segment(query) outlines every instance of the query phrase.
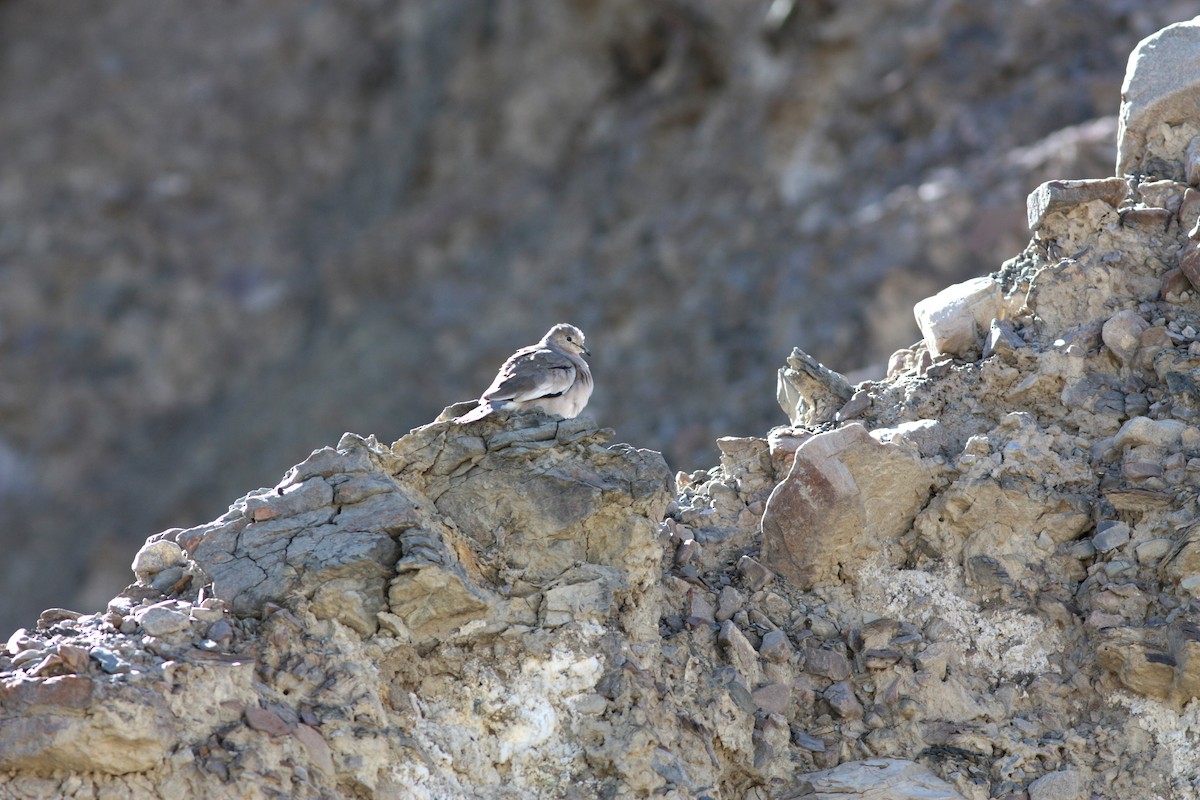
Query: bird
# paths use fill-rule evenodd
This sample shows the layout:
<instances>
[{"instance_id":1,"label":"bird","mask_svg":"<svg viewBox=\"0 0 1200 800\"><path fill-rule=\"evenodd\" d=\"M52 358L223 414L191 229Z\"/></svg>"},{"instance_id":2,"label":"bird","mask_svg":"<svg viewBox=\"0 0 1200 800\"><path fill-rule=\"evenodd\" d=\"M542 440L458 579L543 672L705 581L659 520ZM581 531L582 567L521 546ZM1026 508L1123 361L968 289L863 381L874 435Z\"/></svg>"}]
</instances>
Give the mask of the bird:
<instances>
[{"instance_id":1,"label":"bird","mask_svg":"<svg viewBox=\"0 0 1200 800\"><path fill-rule=\"evenodd\" d=\"M519 349L506 360L474 409L454 420L464 424L482 419L496 412L535 409L567 419L577 417L586 405L593 390L593 381L589 366L583 357L591 354L586 345L584 334L575 326L563 322L555 325L535 344Z\"/></svg>"}]
</instances>

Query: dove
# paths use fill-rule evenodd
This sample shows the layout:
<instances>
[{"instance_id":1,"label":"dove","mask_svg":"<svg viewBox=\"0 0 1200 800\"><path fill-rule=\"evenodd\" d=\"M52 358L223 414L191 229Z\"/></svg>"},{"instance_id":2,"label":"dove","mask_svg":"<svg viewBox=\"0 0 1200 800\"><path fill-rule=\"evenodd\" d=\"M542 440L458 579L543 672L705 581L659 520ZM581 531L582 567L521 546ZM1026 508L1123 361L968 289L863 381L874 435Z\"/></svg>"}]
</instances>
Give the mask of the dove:
<instances>
[{"instance_id":1,"label":"dove","mask_svg":"<svg viewBox=\"0 0 1200 800\"><path fill-rule=\"evenodd\" d=\"M519 349L505 361L489 388L483 393L476 408L457 418L458 423L468 423L482 419L498 411L517 411L527 409L539 409L547 414L569 419L577 416L586 405L593 389L593 379L588 365L583 356L590 355L583 333L573 325L561 323L554 326L535 344Z\"/></svg>"}]
</instances>

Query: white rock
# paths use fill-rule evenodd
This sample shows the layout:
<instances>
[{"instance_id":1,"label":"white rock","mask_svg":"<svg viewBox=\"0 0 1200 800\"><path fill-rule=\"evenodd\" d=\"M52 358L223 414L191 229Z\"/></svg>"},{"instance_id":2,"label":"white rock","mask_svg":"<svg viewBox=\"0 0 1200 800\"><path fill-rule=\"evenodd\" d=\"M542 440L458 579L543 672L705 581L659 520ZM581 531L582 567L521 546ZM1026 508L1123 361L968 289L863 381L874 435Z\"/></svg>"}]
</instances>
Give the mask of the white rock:
<instances>
[{"instance_id":1,"label":"white rock","mask_svg":"<svg viewBox=\"0 0 1200 800\"><path fill-rule=\"evenodd\" d=\"M914 308L914 314L931 353L935 357L943 354L962 355L977 347L983 331L988 330L992 319L997 318L1001 303L1000 285L990 277L981 277L950 286L933 296L917 303Z\"/></svg>"},{"instance_id":2,"label":"white rock","mask_svg":"<svg viewBox=\"0 0 1200 800\"><path fill-rule=\"evenodd\" d=\"M132 568L138 580L143 583L147 583L158 573L170 567L184 564L184 558L182 548L174 542L166 539L161 539L156 541L148 541L140 549L133 560Z\"/></svg>"}]
</instances>

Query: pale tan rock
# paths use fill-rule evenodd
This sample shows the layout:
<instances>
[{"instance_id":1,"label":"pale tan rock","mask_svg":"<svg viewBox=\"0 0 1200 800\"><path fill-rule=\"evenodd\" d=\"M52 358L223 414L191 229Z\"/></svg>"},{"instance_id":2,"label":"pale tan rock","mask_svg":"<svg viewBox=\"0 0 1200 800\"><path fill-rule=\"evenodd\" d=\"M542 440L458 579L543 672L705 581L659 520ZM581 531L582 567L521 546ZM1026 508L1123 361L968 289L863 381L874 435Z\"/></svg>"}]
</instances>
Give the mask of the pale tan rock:
<instances>
[{"instance_id":1,"label":"pale tan rock","mask_svg":"<svg viewBox=\"0 0 1200 800\"><path fill-rule=\"evenodd\" d=\"M773 490L762 519L764 557L776 572L803 589L837 578L906 530L929 495L931 479L916 452L896 444L883 444L873 439L863 425L853 424L808 439L797 451L790 474Z\"/></svg>"}]
</instances>

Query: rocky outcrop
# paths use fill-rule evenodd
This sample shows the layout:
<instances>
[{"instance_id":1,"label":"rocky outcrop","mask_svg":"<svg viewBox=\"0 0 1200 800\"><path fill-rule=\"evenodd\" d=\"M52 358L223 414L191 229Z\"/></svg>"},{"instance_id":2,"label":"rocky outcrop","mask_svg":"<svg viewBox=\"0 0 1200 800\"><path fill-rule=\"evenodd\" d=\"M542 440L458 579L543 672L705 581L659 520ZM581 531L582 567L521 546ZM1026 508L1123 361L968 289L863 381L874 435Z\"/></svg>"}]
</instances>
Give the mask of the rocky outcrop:
<instances>
[{"instance_id":1,"label":"rocky outcrop","mask_svg":"<svg viewBox=\"0 0 1200 800\"><path fill-rule=\"evenodd\" d=\"M1200 488L1200 286L1190 280L1200 187L1183 179L1190 144L1156 152L1119 180L1053 181L1029 196L1030 244L994 274L934 295L917 310L929 338L894 355L887 378L854 385L798 350L779 373L778 400L792 423L761 436L719 439L720 465L671 478L660 454L619 444L588 420L559 421L538 414L422 426L389 447L351 433L296 466L274 487L249 493L211 524L152 535L133 560L134 582L99 615L52 609L10 638L0 660L0 796L422 797L937 798L953 800L1150 797L1194 798L1200 730L1200 537L1196 501Z\"/></svg>"},{"instance_id":2,"label":"rocky outcrop","mask_svg":"<svg viewBox=\"0 0 1200 800\"><path fill-rule=\"evenodd\" d=\"M765 380L796 344L855 379L881 376L889 353L921 337L910 312L917 300L992 269L1026 242L1024 196L1046 179L1111 173L1124 62L1137 41L1194 10L1185 0L912 1L862 4L751 0L615 0L557 3L549 14L512 0L202 3L130 0L76 7L0 1L0 153L0 364L0 630L29 626L47 604L99 610L127 581L128 554L151 532L213 518L247 488L271 484L319 442L334 443L345 429L391 438L430 419L451 399L477 397L507 354L564 317L590 333L597 381L589 412L687 472L716 462L716 437L764 430L781 421Z\"/></svg>"},{"instance_id":3,"label":"rocky outcrop","mask_svg":"<svg viewBox=\"0 0 1200 800\"><path fill-rule=\"evenodd\" d=\"M99 791L134 794L153 784L158 794L215 796L322 796L367 791L390 797L417 790L444 797L463 795L486 772L498 781L503 774L539 793L559 795L589 769L582 729L625 742L632 731L596 686L643 660L658 636L659 523L670 497L668 472L660 454L606 443L613 435L584 419L562 422L534 413L502 425L433 423L388 446L350 434L295 466L275 487L247 494L211 524L151 536L133 561L137 580L101 614L45 613L37 629L15 632L4 651L0 706L0 792L52 796L82 782L53 777L65 771L91 774L86 783ZM614 746L611 758L644 759L647 754Z\"/></svg>"}]
</instances>

